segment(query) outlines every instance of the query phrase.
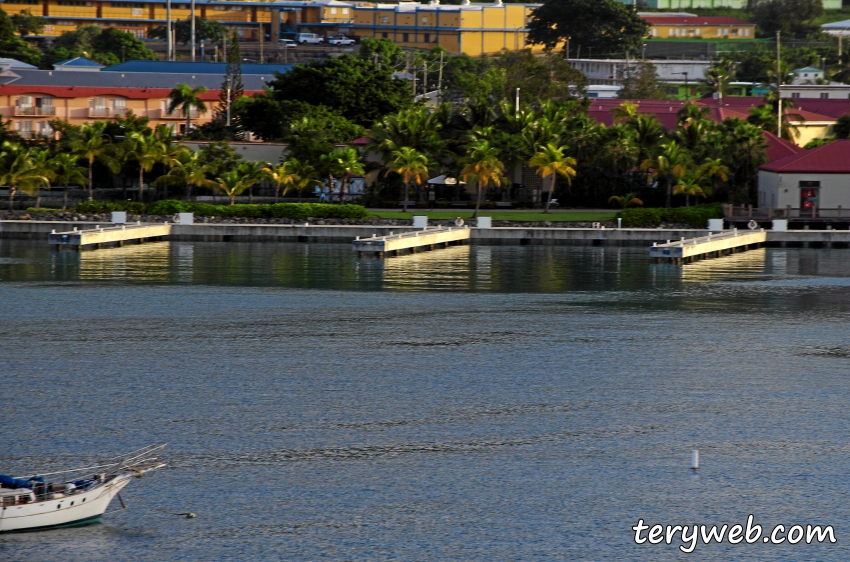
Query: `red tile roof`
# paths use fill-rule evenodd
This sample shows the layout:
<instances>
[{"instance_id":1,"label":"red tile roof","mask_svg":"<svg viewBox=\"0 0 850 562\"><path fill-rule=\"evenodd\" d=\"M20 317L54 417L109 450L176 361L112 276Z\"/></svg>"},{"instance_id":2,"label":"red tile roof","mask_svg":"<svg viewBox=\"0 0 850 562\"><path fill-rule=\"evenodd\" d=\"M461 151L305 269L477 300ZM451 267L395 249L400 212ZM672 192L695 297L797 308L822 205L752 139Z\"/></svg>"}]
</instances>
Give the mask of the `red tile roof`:
<instances>
[{"instance_id":1,"label":"red tile roof","mask_svg":"<svg viewBox=\"0 0 850 562\"><path fill-rule=\"evenodd\" d=\"M713 17L687 16L642 16L643 19L652 25L691 25L695 26L708 25L733 25L754 26L755 24L734 18L730 17L721 17L717 16Z\"/></svg>"},{"instance_id":2,"label":"red tile roof","mask_svg":"<svg viewBox=\"0 0 850 562\"><path fill-rule=\"evenodd\" d=\"M850 174L850 140L836 140L825 145L790 156L781 159L762 166L760 169L780 173L811 173L834 174Z\"/></svg>"},{"instance_id":3,"label":"red tile roof","mask_svg":"<svg viewBox=\"0 0 850 562\"><path fill-rule=\"evenodd\" d=\"M97 96L110 95L124 97L130 99L163 99L168 97L172 89L160 88L126 88L104 87L44 86L10 85L0 85L0 95L39 94L48 94L58 98L84 98ZM219 90L210 90L198 96L203 101L215 101L219 99ZM262 92L245 90L244 94L248 96Z\"/></svg>"},{"instance_id":4,"label":"red tile roof","mask_svg":"<svg viewBox=\"0 0 850 562\"><path fill-rule=\"evenodd\" d=\"M784 158L804 152L806 150L789 141L778 137L772 133L766 131L763 133L768 145L766 152L770 162L774 162Z\"/></svg>"}]
</instances>

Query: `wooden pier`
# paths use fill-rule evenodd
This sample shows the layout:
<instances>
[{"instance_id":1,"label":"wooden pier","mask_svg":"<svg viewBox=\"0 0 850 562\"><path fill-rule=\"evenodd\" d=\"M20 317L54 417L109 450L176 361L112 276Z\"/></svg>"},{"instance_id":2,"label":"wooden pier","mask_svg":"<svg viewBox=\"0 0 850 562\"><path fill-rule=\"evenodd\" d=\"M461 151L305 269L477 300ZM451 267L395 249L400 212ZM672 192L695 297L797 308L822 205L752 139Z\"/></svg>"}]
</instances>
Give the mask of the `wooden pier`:
<instances>
[{"instance_id":1,"label":"wooden pier","mask_svg":"<svg viewBox=\"0 0 850 562\"><path fill-rule=\"evenodd\" d=\"M80 230L76 227L70 231L58 232L54 229L48 236L49 245L66 246L75 250L81 250L87 248L101 248L105 245L115 245L120 246L127 242L143 243L152 240L168 236L171 232L172 225L168 223L160 224L144 224L139 223L126 225L112 225L105 227L97 226L92 229Z\"/></svg>"},{"instance_id":2,"label":"wooden pier","mask_svg":"<svg viewBox=\"0 0 850 562\"><path fill-rule=\"evenodd\" d=\"M663 244L654 244L650 249L650 255L656 262L667 261L678 264L691 263L698 260L719 257L753 248L761 247L767 241L767 234L763 229L756 231L740 231L736 230L718 233L710 233L705 236L689 239L682 238L678 241L669 241Z\"/></svg>"},{"instance_id":3,"label":"wooden pier","mask_svg":"<svg viewBox=\"0 0 850 562\"><path fill-rule=\"evenodd\" d=\"M380 257L396 255L405 250L415 253L421 250L430 249L463 243L470 239L471 231L469 227L432 227L421 230L411 231L395 234L391 231L389 235L379 236L375 234L370 238L357 237L353 242L353 248L359 255L370 254Z\"/></svg>"}]
</instances>

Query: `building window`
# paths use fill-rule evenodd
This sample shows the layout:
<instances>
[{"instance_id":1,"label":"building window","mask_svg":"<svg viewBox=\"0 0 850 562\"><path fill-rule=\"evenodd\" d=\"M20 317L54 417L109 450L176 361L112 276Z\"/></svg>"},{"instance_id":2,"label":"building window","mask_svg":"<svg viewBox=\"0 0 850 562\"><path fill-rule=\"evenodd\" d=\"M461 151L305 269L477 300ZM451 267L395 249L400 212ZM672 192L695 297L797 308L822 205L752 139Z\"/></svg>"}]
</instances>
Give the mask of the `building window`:
<instances>
[{"instance_id":1,"label":"building window","mask_svg":"<svg viewBox=\"0 0 850 562\"><path fill-rule=\"evenodd\" d=\"M822 92L824 93L820 93L820 98L823 99L827 99L829 98L829 94L826 92Z\"/></svg>"},{"instance_id":2,"label":"building window","mask_svg":"<svg viewBox=\"0 0 850 562\"><path fill-rule=\"evenodd\" d=\"M658 33L656 32L659 31L655 28L653 28L652 31L652 36L657 37Z\"/></svg>"},{"instance_id":3,"label":"building window","mask_svg":"<svg viewBox=\"0 0 850 562\"><path fill-rule=\"evenodd\" d=\"M427 24L428 22L428 17L426 16L422 16L421 19L421 23L423 24Z\"/></svg>"},{"instance_id":4,"label":"building window","mask_svg":"<svg viewBox=\"0 0 850 562\"><path fill-rule=\"evenodd\" d=\"M794 98L800 98L800 93L798 92L793 92L792 94L791 92L791 97Z\"/></svg>"},{"instance_id":5,"label":"building window","mask_svg":"<svg viewBox=\"0 0 850 562\"><path fill-rule=\"evenodd\" d=\"M349 9L347 8L342 8L341 11L342 15L348 15L349 13Z\"/></svg>"},{"instance_id":6,"label":"building window","mask_svg":"<svg viewBox=\"0 0 850 562\"><path fill-rule=\"evenodd\" d=\"M383 39L388 39L388 33L383 31L381 35Z\"/></svg>"},{"instance_id":7,"label":"building window","mask_svg":"<svg viewBox=\"0 0 850 562\"><path fill-rule=\"evenodd\" d=\"M92 2L79 1L67 0L60 0L57 5L64 6L75 6L90 7L92 6Z\"/></svg>"},{"instance_id":8,"label":"building window","mask_svg":"<svg viewBox=\"0 0 850 562\"><path fill-rule=\"evenodd\" d=\"M385 24L389 23L389 17L387 16L382 16L381 19L381 23L383 23Z\"/></svg>"},{"instance_id":9,"label":"building window","mask_svg":"<svg viewBox=\"0 0 850 562\"><path fill-rule=\"evenodd\" d=\"M337 8L331 8L330 11L331 15L336 15L337 13Z\"/></svg>"},{"instance_id":10,"label":"building window","mask_svg":"<svg viewBox=\"0 0 850 562\"><path fill-rule=\"evenodd\" d=\"M402 38L402 42L406 43L409 42L409 35L408 33L404 33Z\"/></svg>"},{"instance_id":11,"label":"building window","mask_svg":"<svg viewBox=\"0 0 850 562\"><path fill-rule=\"evenodd\" d=\"M426 33L424 35L424 42L426 43L430 43L430 34Z\"/></svg>"},{"instance_id":12,"label":"building window","mask_svg":"<svg viewBox=\"0 0 850 562\"><path fill-rule=\"evenodd\" d=\"M751 36L750 35L750 29L748 28L747 27L744 31L744 35L747 37Z\"/></svg>"},{"instance_id":13,"label":"building window","mask_svg":"<svg viewBox=\"0 0 850 562\"><path fill-rule=\"evenodd\" d=\"M669 28L668 31L668 33L670 37L674 36L674 30L673 28Z\"/></svg>"},{"instance_id":14,"label":"building window","mask_svg":"<svg viewBox=\"0 0 850 562\"><path fill-rule=\"evenodd\" d=\"M701 35L701 28L700 30L699 28L695 30L695 35L698 37L702 36Z\"/></svg>"},{"instance_id":15,"label":"building window","mask_svg":"<svg viewBox=\"0 0 850 562\"><path fill-rule=\"evenodd\" d=\"M15 115L28 116L51 116L55 115L55 110L53 104L53 96L20 96L15 101Z\"/></svg>"}]
</instances>

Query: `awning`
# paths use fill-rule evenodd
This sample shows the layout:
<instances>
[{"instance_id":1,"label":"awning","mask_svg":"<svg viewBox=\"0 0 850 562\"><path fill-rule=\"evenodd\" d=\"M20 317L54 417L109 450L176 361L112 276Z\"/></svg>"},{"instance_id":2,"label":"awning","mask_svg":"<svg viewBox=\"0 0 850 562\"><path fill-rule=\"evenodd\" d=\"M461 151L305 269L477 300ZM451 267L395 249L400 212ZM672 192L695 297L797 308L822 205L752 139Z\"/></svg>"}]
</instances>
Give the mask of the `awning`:
<instances>
[{"instance_id":1,"label":"awning","mask_svg":"<svg viewBox=\"0 0 850 562\"><path fill-rule=\"evenodd\" d=\"M452 177L448 177L444 174L428 180L427 184L438 185L458 185L458 183L464 186L466 182L460 181L456 178Z\"/></svg>"}]
</instances>

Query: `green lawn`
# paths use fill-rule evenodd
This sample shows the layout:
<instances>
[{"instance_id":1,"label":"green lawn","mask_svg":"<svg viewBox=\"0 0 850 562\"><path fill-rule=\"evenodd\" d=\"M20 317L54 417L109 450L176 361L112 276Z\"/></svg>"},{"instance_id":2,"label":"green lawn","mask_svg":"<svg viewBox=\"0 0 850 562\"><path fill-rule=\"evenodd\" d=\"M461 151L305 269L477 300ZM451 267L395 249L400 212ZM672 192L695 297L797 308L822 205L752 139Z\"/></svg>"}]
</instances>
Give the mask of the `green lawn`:
<instances>
[{"instance_id":1,"label":"green lawn","mask_svg":"<svg viewBox=\"0 0 850 562\"><path fill-rule=\"evenodd\" d=\"M579 221L583 222L609 220L613 220L617 211L603 212L595 212L565 211L555 210L546 215L539 210L527 211L480 210L480 215L491 217L495 220L503 220L523 222L542 221L564 222L571 221ZM405 213L401 211L369 211L372 216L384 219L409 219L414 215L425 215L434 220L448 220L460 217L467 219L471 218L473 210L430 211L423 209L415 209Z\"/></svg>"}]
</instances>

